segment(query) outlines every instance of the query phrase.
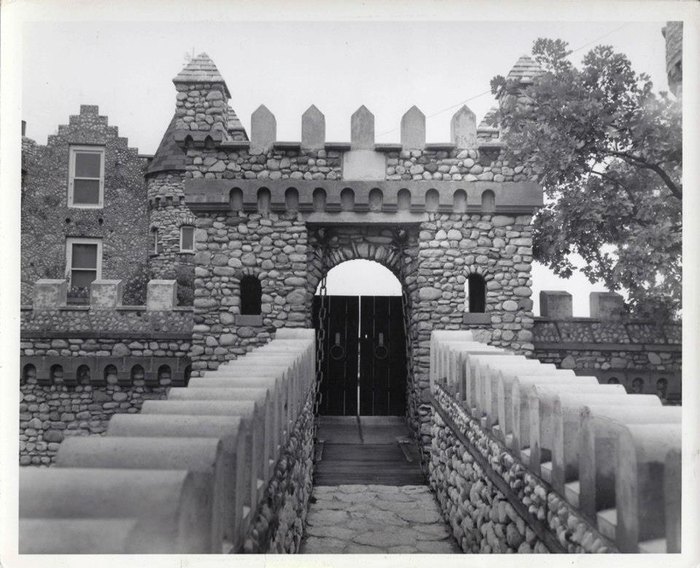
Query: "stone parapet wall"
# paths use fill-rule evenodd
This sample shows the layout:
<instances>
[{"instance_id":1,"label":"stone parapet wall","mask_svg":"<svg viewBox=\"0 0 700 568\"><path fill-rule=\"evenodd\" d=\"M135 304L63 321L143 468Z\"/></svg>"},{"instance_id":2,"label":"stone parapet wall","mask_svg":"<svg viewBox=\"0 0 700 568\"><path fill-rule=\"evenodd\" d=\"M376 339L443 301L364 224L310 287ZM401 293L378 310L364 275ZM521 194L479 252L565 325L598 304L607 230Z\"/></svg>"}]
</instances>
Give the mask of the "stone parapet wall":
<instances>
[{"instance_id":1,"label":"stone parapet wall","mask_svg":"<svg viewBox=\"0 0 700 568\"><path fill-rule=\"evenodd\" d=\"M473 460L551 552L680 552L680 490L681 408L663 406L656 395L629 395L620 384L600 384L595 376L584 376L475 341L473 333L462 331L435 331L431 336L431 387L434 413L433 434L433 482L442 497L443 506L459 538L465 538L463 525L479 520L479 505L484 496L501 499L484 481L479 486L480 497L469 494L477 469L469 466ZM507 526L483 529L486 543L469 536L462 546L479 547L509 547ZM512 544L519 540L511 528Z\"/></svg>"},{"instance_id":2,"label":"stone parapet wall","mask_svg":"<svg viewBox=\"0 0 700 568\"><path fill-rule=\"evenodd\" d=\"M593 374L602 382L620 382L629 392L659 394L669 402L680 402L682 395L681 369L682 363L681 325L631 320L627 318L621 321L603 321L592 318L553 319L536 318L533 329L535 357L544 363L554 363L558 368L575 370L577 374Z\"/></svg>"},{"instance_id":3,"label":"stone parapet wall","mask_svg":"<svg viewBox=\"0 0 700 568\"><path fill-rule=\"evenodd\" d=\"M20 466L52 465L61 442L66 438L73 436L104 435L108 421L116 413L138 413L145 400L158 400L166 397L167 386L147 386L144 379L137 379L130 385L107 384L103 386L88 384L78 384L74 385L58 384L45 385L39 383L34 377L20 383L19 427L20 431L20 448L19 460Z\"/></svg>"},{"instance_id":4,"label":"stone parapet wall","mask_svg":"<svg viewBox=\"0 0 700 568\"><path fill-rule=\"evenodd\" d=\"M302 529L291 518L305 513L310 493L312 470L313 403L315 395L315 342L313 330L279 330L277 339L206 377L192 380L187 388L171 388L166 399L145 401L140 413L117 415L110 420L106 435L67 439L60 446L54 469L23 467L20 478L19 553L157 553L182 554L297 551ZM249 378L253 368L257 377Z\"/></svg>"}]
</instances>

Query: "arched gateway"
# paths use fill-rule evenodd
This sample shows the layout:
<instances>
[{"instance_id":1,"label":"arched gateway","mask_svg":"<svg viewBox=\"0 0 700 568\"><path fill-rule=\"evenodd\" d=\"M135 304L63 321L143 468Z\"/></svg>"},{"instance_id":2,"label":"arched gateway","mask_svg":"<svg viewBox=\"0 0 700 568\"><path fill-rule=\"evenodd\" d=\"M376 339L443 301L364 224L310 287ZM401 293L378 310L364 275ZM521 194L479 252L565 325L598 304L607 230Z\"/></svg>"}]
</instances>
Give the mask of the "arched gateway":
<instances>
[{"instance_id":1,"label":"arched gateway","mask_svg":"<svg viewBox=\"0 0 700 568\"><path fill-rule=\"evenodd\" d=\"M402 352L407 366L404 404L383 401L372 413L406 413L417 432L427 419L429 342L431 329L488 328L491 343L528 353L532 351L531 251L531 215L542 203L542 192L523 167L502 161L497 129L476 125L474 114L464 106L452 118L450 143L425 143L425 117L415 106L403 116L400 144L375 144L373 115L363 106L352 117L350 143L326 143L324 115L313 106L303 115L301 142L277 142L275 117L263 106L252 114L250 139L228 103L230 91L207 55L195 57L174 80L178 93L174 117L147 172L152 228L158 231L161 245L151 261L152 277L177 278L180 287L192 289L195 318L191 354L193 377L270 340L278 328L312 326L314 292L328 269L352 258L377 261L393 272L402 284L401 306L368 306L374 319L390 326L371 335L373 350L400 329L408 334ZM479 311L465 311L465 284L470 275L478 275L485 292ZM240 296L252 279L260 283L260 313L250 313ZM195 225L194 252L181 250L179 227ZM324 356L336 354L334 334Z\"/></svg>"}]
</instances>

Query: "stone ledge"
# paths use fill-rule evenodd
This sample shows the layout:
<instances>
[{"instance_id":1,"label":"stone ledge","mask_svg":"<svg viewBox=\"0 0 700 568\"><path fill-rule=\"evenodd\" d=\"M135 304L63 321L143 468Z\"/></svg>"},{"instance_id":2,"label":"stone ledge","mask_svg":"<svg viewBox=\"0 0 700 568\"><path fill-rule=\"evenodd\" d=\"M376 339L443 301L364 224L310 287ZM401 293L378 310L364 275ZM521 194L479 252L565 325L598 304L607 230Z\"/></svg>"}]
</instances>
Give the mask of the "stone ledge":
<instances>
[{"instance_id":1,"label":"stone ledge","mask_svg":"<svg viewBox=\"0 0 700 568\"><path fill-rule=\"evenodd\" d=\"M462 320L464 324L477 325L491 324L491 313L464 313Z\"/></svg>"},{"instance_id":2,"label":"stone ledge","mask_svg":"<svg viewBox=\"0 0 700 568\"><path fill-rule=\"evenodd\" d=\"M236 325L245 326L255 327L259 327L263 325L263 318L262 314L256 315L240 314L235 315L235 321Z\"/></svg>"}]
</instances>

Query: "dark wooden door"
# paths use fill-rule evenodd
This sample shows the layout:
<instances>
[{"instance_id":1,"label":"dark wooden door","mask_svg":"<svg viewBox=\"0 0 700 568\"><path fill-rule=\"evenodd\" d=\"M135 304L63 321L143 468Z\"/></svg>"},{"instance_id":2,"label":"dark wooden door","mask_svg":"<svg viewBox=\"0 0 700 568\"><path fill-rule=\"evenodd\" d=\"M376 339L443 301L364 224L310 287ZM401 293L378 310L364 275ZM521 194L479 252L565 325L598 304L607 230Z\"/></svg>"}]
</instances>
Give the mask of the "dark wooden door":
<instances>
[{"instance_id":1,"label":"dark wooden door","mask_svg":"<svg viewBox=\"0 0 700 568\"><path fill-rule=\"evenodd\" d=\"M360 415L368 416L375 415L401 415L405 414L406 379L405 337L403 323L403 314L401 297L392 296L388 297L361 297L360 335Z\"/></svg>"},{"instance_id":2,"label":"dark wooden door","mask_svg":"<svg viewBox=\"0 0 700 568\"><path fill-rule=\"evenodd\" d=\"M327 296L326 338L324 348L324 359L323 363L324 377L321 387L322 398L319 412L324 415L357 415L358 354L359 296ZM314 319L317 329L320 303L320 297L316 296L314 303Z\"/></svg>"},{"instance_id":3,"label":"dark wooden door","mask_svg":"<svg viewBox=\"0 0 700 568\"><path fill-rule=\"evenodd\" d=\"M319 413L325 415L401 415L405 414L406 378L405 343L401 297L377 297L329 296L327 300L326 335L323 364L324 378L321 387L322 399ZM314 322L318 329L320 299L317 295L314 300Z\"/></svg>"}]
</instances>

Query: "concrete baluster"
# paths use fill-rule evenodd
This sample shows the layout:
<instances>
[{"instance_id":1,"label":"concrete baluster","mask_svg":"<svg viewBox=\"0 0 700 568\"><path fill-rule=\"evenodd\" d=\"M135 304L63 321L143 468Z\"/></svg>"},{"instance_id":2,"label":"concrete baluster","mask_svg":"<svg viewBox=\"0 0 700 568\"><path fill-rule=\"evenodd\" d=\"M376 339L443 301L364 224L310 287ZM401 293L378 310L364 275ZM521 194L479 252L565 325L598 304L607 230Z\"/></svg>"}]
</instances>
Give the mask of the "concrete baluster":
<instances>
[{"instance_id":1,"label":"concrete baluster","mask_svg":"<svg viewBox=\"0 0 700 568\"><path fill-rule=\"evenodd\" d=\"M252 502L250 492L252 472L247 454L249 442L249 436L241 417L189 415L163 415L123 414L113 416L108 425L107 436L125 437L192 438L213 438L222 442L224 470L234 473L225 479L224 497L224 535L229 545L227 551L236 550L242 545L241 538L245 531L243 508L250 507Z\"/></svg>"},{"instance_id":2,"label":"concrete baluster","mask_svg":"<svg viewBox=\"0 0 700 568\"><path fill-rule=\"evenodd\" d=\"M194 474L180 470L150 470L59 468L21 468L19 479L19 519L136 519L148 528L150 540L141 544L140 552L179 554L200 554L210 552L211 537L207 529L211 515L211 504L195 482ZM20 535L20 553L26 541L39 535Z\"/></svg>"},{"instance_id":3,"label":"concrete baluster","mask_svg":"<svg viewBox=\"0 0 700 568\"><path fill-rule=\"evenodd\" d=\"M210 553L222 553L224 541L226 485L225 478L235 473L224 469L223 449L221 441L213 438L169 438L97 437L72 437L64 440L57 454L55 464L57 468L92 468L117 469L184 470L191 472L197 491L205 501L204 505L212 512L210 519L202 519L202 530L210 535Z\"/></svg>"},{"instance_id":4,"label":"concrete baluster","mask_svg":"<svg viewBox=\"0 0 700 568\"><path fill-rule=\"evenodd\" d=\"M620 435L617 456L616 497L617 519L617 545L621 552L639 552L641 543L665 538L665 512L667 507L663 480L659 474L664 471L666 457L671 450L681 451L681 424L656 424L652 425L631 425Z\"/></svg>"},{"instance_id":5,"label":"concrete baluster","mask_svg":"<svg viewBox=\"0 0 700 568\"><path fill-rule=\"evenodd\" d=\"M563 381L555 382L535 383L526 388L527 412L529 423L529 441L528 446L530 450L529 469L537 475L541 475L545 480L551 483L551 463L548 470L541 470L541 464L552 460L551 455L554 432L554 404L558 395L562 393L582 394L597 393L617 395L625 395L626 391L622 385L601 385L595 376L574 376Z\"/></svg>"},{"instance_id":6,"label":"concrete baluster","mask_svg":"<svg viewBox=\"0 0 700 568\"><path fill-rule=\"evenodd\" d=\"M578 479L579 442L578 437L580 430L580 412L585 405L592 404L617 404L624 406L662 407L660 401L656 395L644 395L583 393L575 394L564 393L557 395L554 404L554 431L552 453L552 483L553 487L563 493L565 484L570 481Z\"/></svg>"}]
</instances>

